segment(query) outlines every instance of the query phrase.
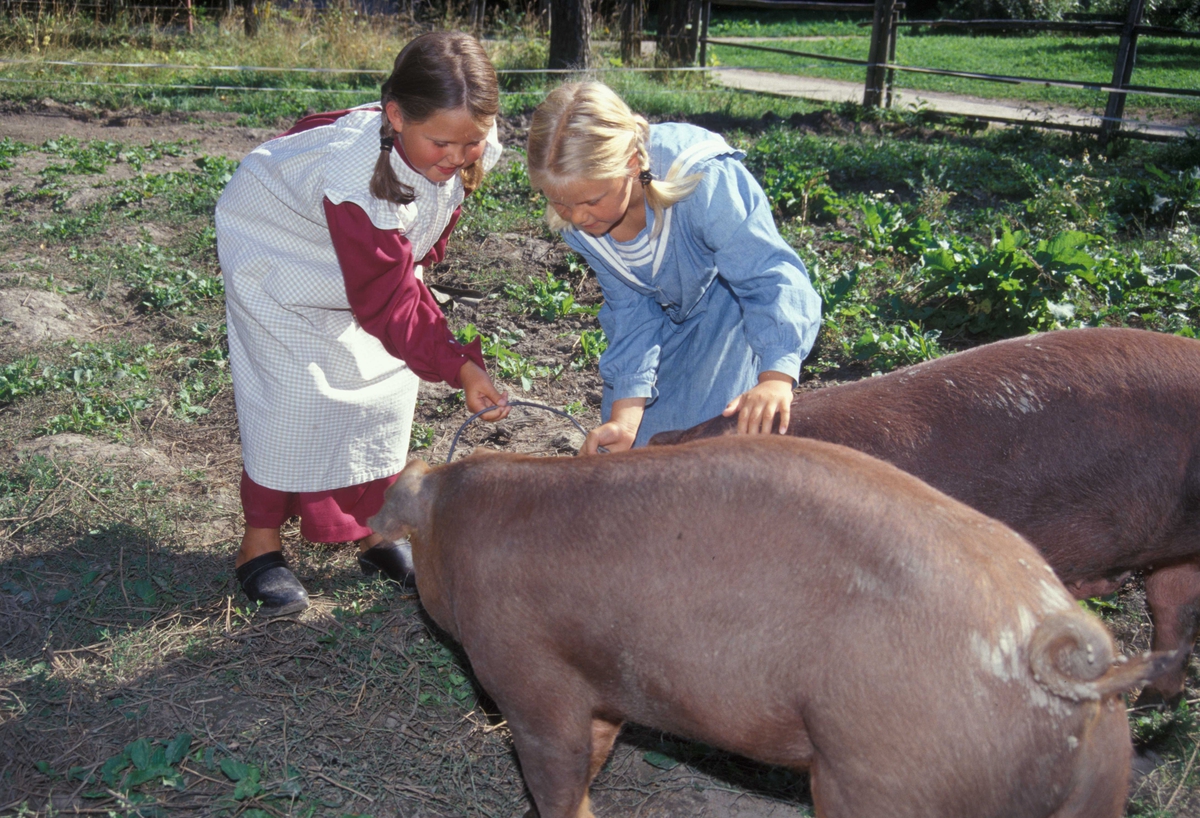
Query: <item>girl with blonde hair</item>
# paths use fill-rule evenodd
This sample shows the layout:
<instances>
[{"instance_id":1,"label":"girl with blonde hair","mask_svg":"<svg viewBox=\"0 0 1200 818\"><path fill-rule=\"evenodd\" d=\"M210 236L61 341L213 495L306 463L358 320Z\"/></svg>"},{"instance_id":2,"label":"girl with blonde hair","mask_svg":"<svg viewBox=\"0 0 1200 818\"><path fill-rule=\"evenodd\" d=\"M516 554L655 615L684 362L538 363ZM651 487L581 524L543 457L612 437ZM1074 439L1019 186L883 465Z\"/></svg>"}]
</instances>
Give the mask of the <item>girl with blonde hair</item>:
<instances>
[{"instance_id":1,"label":"girl with blonde hair","mask_svg":"<svg viewBox=\"0 0 1200 818\"><path fill-rule=\"evenodd\" d=\"M500 100L495 72L479 42L460 32L435 32L413 39L398 55L378 102L351 110L308 116L285 134L262 145L245 158L216 205L218 255L225 280L231 368L244 463L240 492L247 525L235 563L240 587L265 615L291 614L308 606L308 594L283 559L279 527L291 516L299 516L301 534L313 542L359 542L358 562L365 574L380 573L408 587L412 584L411 552L406 543L387 542L365 524L382 506L383 493L406 463L419 378L462 388L470 411L499 406L484 419L497 420L507 415L506 400L486 374L479 346L457 344L422 277L423 267L441 260L464 199L501 155L494 123Z\"/></svg>"},{"instance_id":2,"label":"girl with blonde hair","mask_svg":"<svg viewBox=\"0 0 1200 818\"><path fill-rule=\"evenodd\" d=\"M589 433L583 452L617 451L643 445L656 432L687 427L719 414L738 415L738 433L770 433L777 417L780 432L786 431L794 385L819 328L820 302L796 253L778 234L765 193L740 161L744 155L715 133L684 123L649 124L603 83L565 84L549 94L533 115L528 140L528 170L531 183L549 200L548 221L595 271L605 298L598 318L610 344L599 361L603 383L602 424Z\"/></svg>"}]
</instances>

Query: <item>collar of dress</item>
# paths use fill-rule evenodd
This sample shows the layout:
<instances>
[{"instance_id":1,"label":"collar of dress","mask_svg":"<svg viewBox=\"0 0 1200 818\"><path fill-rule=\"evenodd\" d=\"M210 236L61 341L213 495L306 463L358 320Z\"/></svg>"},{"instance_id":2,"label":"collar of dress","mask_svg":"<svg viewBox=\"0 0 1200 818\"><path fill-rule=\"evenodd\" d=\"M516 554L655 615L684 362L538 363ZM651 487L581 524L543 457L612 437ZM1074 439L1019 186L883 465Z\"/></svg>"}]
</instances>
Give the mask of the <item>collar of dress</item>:
<instances>
[{"instance_id":1,"label":"collar of dress","mask_svg":"<svg viewBox=\"0 0 1200 818\"><path fill-rule=\"evenodd\" d=\"M651 223L633 241L624 245L639 252L630 255L638 259L650 260L650 281L654 281L659 271L668 245L672 225L673 207L667 207L664 211L661 230L653 237ZM608 234L596 237L582 231L577 231L587 245L599 256L604 259L615 272L632 284L644 287L648 284L636 276L628 262L617 249L617 242ZM697 163L730 150L726 142L718 139L708 139L693 145L683 151L675 158L666 177L667 181L673 181L687 175ZM646 249L642 250L636 245L645 235ZM648 220L654 217L648 207Z\"/></svg>"}]
</instances>

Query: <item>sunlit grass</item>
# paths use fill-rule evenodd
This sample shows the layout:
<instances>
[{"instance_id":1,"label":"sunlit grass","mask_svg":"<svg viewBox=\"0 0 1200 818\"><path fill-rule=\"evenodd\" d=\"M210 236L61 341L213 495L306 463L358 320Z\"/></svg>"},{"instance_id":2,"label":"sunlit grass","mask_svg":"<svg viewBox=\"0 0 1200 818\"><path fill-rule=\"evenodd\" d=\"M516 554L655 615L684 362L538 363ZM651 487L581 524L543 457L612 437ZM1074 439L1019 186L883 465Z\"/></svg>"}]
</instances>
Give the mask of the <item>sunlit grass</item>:
<instances>
[{"instance_id":1,"label":"sunlit grass","mask_svg":"<svg viewBox=\"0 0 1200 818\"><path fill-rule=\"evenodd\" d=\"M1118 43L1117 37L1088 38L1047 35L1023 37L913 36L902 30L898 37L896 64L925 68L1107 84L1112 80L1112 67ZM946 92L992 98L1019 99L1103 111L1108 97L1106 92L1041 86L1034 84L1009 84L897 71L895 75L896 88ZM1145 38L1139 42L1133 82L1140 85L1194 90L1200 71L1200 40ZM712 45L712 54L719 65L749 67L778 72L858 82L865 80L865 67L825 62L818 59ZM1200 99L1177 99L1134 94L1127 97L1126 112L1141 116L1170 115L1200 120ZM836 57L866 60L870 43L865 31L862 37L789 44L764 41L755 43Z\"/></svg>"}]
</instances>

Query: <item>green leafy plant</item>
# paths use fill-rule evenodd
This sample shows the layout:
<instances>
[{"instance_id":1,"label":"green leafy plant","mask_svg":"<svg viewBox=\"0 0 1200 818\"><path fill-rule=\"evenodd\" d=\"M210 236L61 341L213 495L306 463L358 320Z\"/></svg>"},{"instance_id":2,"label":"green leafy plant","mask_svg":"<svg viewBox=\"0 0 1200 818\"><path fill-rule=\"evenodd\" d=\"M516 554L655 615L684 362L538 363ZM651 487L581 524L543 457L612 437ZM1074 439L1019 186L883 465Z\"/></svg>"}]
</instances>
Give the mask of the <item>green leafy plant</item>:
<instances>
[{"instance_id":1,"label":"green leafy plant","mask_svg":"<svg viewBox=\"0 0 1200 818\"><path fill-rule=\"evenodd\" d=\"M517 302L522 311L535 314L548 322L570 315L576 314L597 315L599 306L590 307L577 304L569 281L558 279L551 273L547 272L544 281L530 276L528 285L512 284L505 285L505 294Z\"/></svg>"},{"instance_id":2,"label":"green leafy plant","mask_svg":"<svg viewBox=\"0 0 1200 818\"><path fill-rule=\"evenodd\" d=\"M179 261L155 245L144 243L139 246L143 259L127 277L133 288L132 296L148 311L170 313L195 313L202 302L218 301L224 297L224 282L221 276L197 272L191 269L178 267Z\"/></svg>"},{"instance_id":3,"label":"green leafy plant","mask_svg":"<svg viewBox=\"0 0 1200 818\"><path fill-rule=\"evenodd\" d=\"M409 451L417 451L430 448L434 443L436 436L436 431L434 427L423 423L414 422L410 434Z\"/></svg>"},{"instance_id":4,"label":"green leafy plant","mask_svg":"<svg viewBox=\"0 0 1200 818\"><path fill-rule=\"evenodd\" d=\"M141 815L136 806L153 804L156 799L150 789L166 787L182 792L187 784L179 765L187 758L192 742L192 735L180 732L173 740L141 738L129 744L118 754L109 758L99 767L72 767L66 774L66 779L76 779L95 788L82 793L85 798L108 798L115 793L127 807L135 808L128 814Z\"/></svg>"},{"instance_id":5,"label":"green leafy plant","mask_svg":"<svg viewBox=\"0 0 1200 818\"><path fill-rule=\"evenodd\" d=\"M534 378L557 377L564 368L560 365L553 368L542 365L537 365L512 349L512 343L521 337L517 332L505 331L501 334L482 335L474 324L468 324L455 332L456 338L463 344L479 339L484 356L493 358L496 362L498 374L507 380L520 380L523 390L530 391Z\"/></svg>"},{"instance_id":6,"label":"green leafy plant","mask_svg":"<svg viewBox=\"0 0 1200 818\"><path fill-rule=\"evenodd\" d=\"M1137 221L1146 226L1159 226L1173 228L1185 219L1199 221L1200 211L1200 166L1171 173L1160 169L1153 164L1147 163L1144 168L1145 175L1127 181L1115 197L1115 208L1128 219Z\"/></svg>"},{"instance_id":7,"label":"green leafy plant","mask_svg":"<svg viewBox=\"0 0 1200 818\"><path fill-rule=\"evenodd\" d=\"M580 334L579 343L580 353L572 362L572 368L580 369L597 363L609 344L603 329L593 329L591 330L583 330Z\"/></svg>"},{"instance_id":8,"label":"green leafy plant","mask_svg":"<svg viewBox=\"0 0 1200 818\"><path fill-rule=\"evenodd\" d=\"M9 137L4 137L0 142L0 170L6 170L12 168L15 164L14 159L32 150L32 147L16 141Z\"/></svg>"},{"instance_id":9,"label":"green leafy plant","mask_svg":"<svg viewBox=\"0 0 1200 818\"><path fill-rule=\"evenodd\" d=\"M874 364L886 371L939 357L943 353L938 343L941 332L937 330L924 330L914 320L903 324L898 324L881 331L869 329L863 332L853 344L850 352L855 359Z\"/></svg>"},{"instance_id":10,"label":"green leafy plant","mask_svg":"<svg viewBox=\"0 0 1200 818\"><path fill-rule=\"evenodd\" d=\"M829 172L824 168L796 161L785 161L781 163L766 163L761 169L761 183L777 214L782 217L796 217L802 222L826 222L835 220L844 210L842 199L827 182Z\"/></svg>"},{"instance_id":11,"label":"green leafy plant","mask_svg":"<svg viewBox=\"0 0 1200 818\"><path fill-rule=\"evenodd\" d=\"M906 217L902 208L884 201L881 195L864 199L860 207L863 220L863 244L867 250L877 253L897 252L916 256L929 244L932 234L931 224L924 218L919 216L911 221Z\"/></svg>"},{"instance_id":12,"label":"green leafy plant","mask_svg":"<svg viewBox=\"0 0 1200 818\"><path fill-rule=\"evenodd\" d=\"M923 272L927 278L920 298L927 304L920 314L927 326L949 330L963 329L974 335L1003 337L1068 325L1076 309L1061 298L1076 279L1095 283L1096 259L1086 251L1087 245L1099 237L1075 231L1062 233L1050 239L1036 240L1028 234L1003 228L1000 236L991 247L982 247L969 240L944 238L923 254Z\"/></svg>"}]
</instances>

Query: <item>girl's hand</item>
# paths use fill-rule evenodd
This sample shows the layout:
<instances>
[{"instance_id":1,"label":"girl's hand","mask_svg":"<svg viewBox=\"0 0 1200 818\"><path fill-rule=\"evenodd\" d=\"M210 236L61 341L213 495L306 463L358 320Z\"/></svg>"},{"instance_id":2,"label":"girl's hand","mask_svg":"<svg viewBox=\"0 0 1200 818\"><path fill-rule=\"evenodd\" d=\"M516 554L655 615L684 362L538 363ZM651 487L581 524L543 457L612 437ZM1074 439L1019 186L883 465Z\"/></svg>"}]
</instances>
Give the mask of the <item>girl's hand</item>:
<instances>
[{"instance_id":1,"label":"girl's hand","mask_svg":"<svg viewBox=\"0 0 1200 818\"><path fill-rule=\"evenodd\" d=\"M625 451L631 448L636 438L637 429L630 430L615 421L610 421L591 430L587 436L580 454L587 455L597 454L600 447L604 447L609 452Z\"/></svg>"},{"instance_id":2,"label":"girl's hand","mask_svg":"<svg viewBox=\"0 0 1200 818\"><path fill-rule=\"evenodd\" d=\"M609 452L625 451L633 447L642 418L646 400L642 398L628 398L614 401L609 421L593 429L587 436L580 454L585 455L597 454L601 445Z\"/></svg>"},{"instance_id":3,"label":"girl's hand","mask_svg":"<svg viewBox=\"0 0 1200 818\"><path fill-rule=\"evenodd\" d=\"M790 408L793 397L793 379L786 374L774 371L760 372L758 385L731 401L722 413L724 417L738 415L738 434L771 434L775 416L779 416L779 434L785 434L790 420Z\"/></svg>"},{"instance_id":4,"label":"girl's hand","mask_svg":"<svg viewBox=\"0 0 1200 818\"><path fill-rule=\"evenodd\" d=\"M459 375L463 388L465 401L468 409L472 414L491 406L497 406L497 409L481 416L484 421L495 422L506 418L512 409L507 406L508 398L507 393L499 393L487 373L473 362L468 360L461 366Z\"/></svg>"}]
</instances>

